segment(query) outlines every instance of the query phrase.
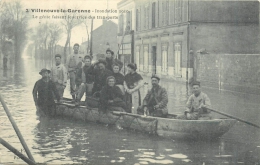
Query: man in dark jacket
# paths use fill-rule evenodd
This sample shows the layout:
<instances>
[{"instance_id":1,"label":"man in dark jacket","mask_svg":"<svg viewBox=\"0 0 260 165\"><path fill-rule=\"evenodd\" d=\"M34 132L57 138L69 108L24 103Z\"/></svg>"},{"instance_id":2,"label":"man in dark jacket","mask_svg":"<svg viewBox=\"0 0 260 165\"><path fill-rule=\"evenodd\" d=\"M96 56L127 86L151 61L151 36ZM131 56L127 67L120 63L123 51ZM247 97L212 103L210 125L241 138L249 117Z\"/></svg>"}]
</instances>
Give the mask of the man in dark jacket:
<instances>
[{"instance_id":1,"label":"man in dark jacket","mask_svg":"<svg viewBox=\"0 0 260 165\"><path fill-rule=\"evenodd\" d=\"M106 81L107 77L112 76L113 74L113 72L107 69L106 68L106 64L107 64L105 60L100 59L96 64L98 69L94 70L94 83L92 93L93 94L97 92L100 92L103 86L104 87L106 85Z\"/></svg>"},{"instance_id":2,"label":"man in dark jacket","mask_svg":"<svg viewBox=\"0 0 260 165\"><path fill-rule=\"evenodd\" d=\"M51 116L55 115L55 106L54 95L57 99L58 102L60 102L60 96L58 91L56 87L54 82L50 80L50 73L51 71L46 69L42 69L39 73L41 76L42 74L42 78L36 82L33 91L33 96L34 100L37 110L37 114L41 116Z\"/></svg>"},{"instance_id":3,"label":"man in dark jacket","mask_svg":"<svg viewBox=\"0 0 260 165\"><path fill-rule=\"evenodd\" d=\"M145 98L144 97L143 105L139 107L138 108L138 114L143 114L151 116L160 117L166 117L168 113L167 105L168 101L168 97L166 89L160 86L159 83L160 79L158 76L154 75L151 77L152 85L152 89L148 91L148 92Z\"/></svg>"}]
</instances>

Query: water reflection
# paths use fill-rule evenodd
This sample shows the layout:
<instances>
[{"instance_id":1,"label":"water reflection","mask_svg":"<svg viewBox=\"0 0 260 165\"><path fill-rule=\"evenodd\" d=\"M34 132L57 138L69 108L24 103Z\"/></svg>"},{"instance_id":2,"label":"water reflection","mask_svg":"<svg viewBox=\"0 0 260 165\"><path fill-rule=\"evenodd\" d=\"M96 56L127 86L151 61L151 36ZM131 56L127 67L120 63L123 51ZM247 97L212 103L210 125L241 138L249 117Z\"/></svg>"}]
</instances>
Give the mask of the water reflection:
<instances>
[{"instance_id":1,"label":"water reflection","mask_svg":"<svg viewBox=\"0 0 260 165\"><path fill-rule=\"evenodd\" d=\"M75 163L98 164L192 164L207 164L211 165L218 164L243 164L247 165L260 163L259 159L260 149L259 131L252 127L239 123L220 139L216 141L194 142L196 141L176 141L129 130L119 130L115 127L92 123L84 123L59 119L40 119L42 121L36 120L35 109L31 93L35 81L41 77L38 73L40 68L35 69L33 59L25 59L26 65L21 73L12 79L1 81L1 85L0 90L5 99L13 117L17 123L34 157L37 162L45 162L49 164L66 164ZM216 94L216 91L207 88L206 91L212 100L213 106L217 107L230 113L249 119L258 119L258 109L259 105L257 97L230 94L226 92L225 96ZM162 83L167 89L169 96L169 109L170 113L175 113L182 112L188 96L190 92L185 85L170 82ZM0 109L0 129L1 137L21 151L22 148L16 135L1 106ZM1 163L14 163L19 164L24 163L0 145L0 159ZM244 108L244 104L253 114L245 112L237 111L238 107ZM64 95L69 95L68 88ZM151 81L148 77L147 82Z\"/></svg>"}]
</instances>

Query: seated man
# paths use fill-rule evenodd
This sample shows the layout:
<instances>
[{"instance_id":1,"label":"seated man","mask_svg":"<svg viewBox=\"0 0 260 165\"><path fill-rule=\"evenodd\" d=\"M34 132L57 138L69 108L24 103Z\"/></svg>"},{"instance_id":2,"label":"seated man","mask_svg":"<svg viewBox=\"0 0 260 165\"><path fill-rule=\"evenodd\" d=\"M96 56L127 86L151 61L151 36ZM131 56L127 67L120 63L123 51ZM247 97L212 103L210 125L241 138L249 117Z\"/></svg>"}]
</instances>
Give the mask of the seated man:
<instances>
[{"instance_id":1,"label":"seated man","mask_svg":"<svg viewBox=\"0 0 260 165\"><path fill-rule=\"evenodd\" d=\"M211 119L211 117L209 114L210 112L206 109L210 107L211 103L209 98L205 93L201 92L200 83L200 82L195 81L192 85L193 93L189 98L186 104L187 108L183 115L177 116L177 119L191 120L206 119L204 120Z\"/></svg>"},{"instance_id":2,"label":"seated man","mask_svg":"<svg viewBox=\"0 0 260 165\"><path fill-rule=\"evenodd\" d=\"M138 106L137 112L138 110L138 114L142 114L151 116L160 117L166 117L168 113L167 105L168 101L168 97L166 89L160 86L159 84L160 78L155 75L154 74L151 78L152 84L152 89L148 91L148 92L145 98L144 97L143 105L139 107Z\"/></svg>"},{"instance_id":3,"label":"seated man","mask_svg":"<svg viewBox=\"0 0 260 165\"><path fill-rule=\"evenodd\" d=\"M118 111L125 111L126 107L126 105L123 98L124 98L120 89L118 88L120 87L115 86L115 77L111 76L109 76L106 81L106 85L102 88L100 96L100 102L99 111L101 111L106 112L107 110Z\"/></svg>"}]
</instances>

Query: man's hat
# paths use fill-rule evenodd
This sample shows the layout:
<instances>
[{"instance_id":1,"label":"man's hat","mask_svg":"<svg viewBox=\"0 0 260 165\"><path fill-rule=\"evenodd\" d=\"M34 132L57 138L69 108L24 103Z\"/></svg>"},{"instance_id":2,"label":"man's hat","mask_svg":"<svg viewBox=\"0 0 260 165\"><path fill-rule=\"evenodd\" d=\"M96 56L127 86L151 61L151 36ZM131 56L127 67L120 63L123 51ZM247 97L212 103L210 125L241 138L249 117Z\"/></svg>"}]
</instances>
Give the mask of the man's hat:
<instances>
[{"instance_id":1,"label":"man's hat","mask_svg":"<svg viewBox=\"0 0 260 165\"><path fill-rule=\"evenodd\" d=\"M96 62L97 65L101 63L104 63L102 64L107 65L107 62L103 59L99 59L97 63Z\"/></svg>"},{"instance_id":2,"label":"man's hat","mask_svg":"<svg viewBox=\"0 0 260 165\"><path fill-rule=\"evenodd\" d=\"M61 59L61 55L60 54L56 54L55 57L56 59L56 57L60 57Z\"/></svg>"},{"instance_id":3,"label":"man's hat","mask_svg":"<svg viewBox=\"0 0 260 165\"><path fill-rule=\"evenodd\" d=\"M86 55L84 58L84 59L88 59L92 60L92 57L90 55Z\"/></svg>"},{"instance_id":4,"label":"man's hat","mask_svg":"<svg viewBox=\"0 0 260 165\"><path fill-rule=\"evenodd\" d=\"M78 42L77 44L76 42L73 47L78 46L79 46Z\"/></svg>"},{"instance_id":5,"label":"man's hat","mask_svg":"<svg viewBox=\"0 0 260 165\"><path fill-rule=\"evenodd\" d=\"M160 79L157 75L153 74L151 78L151 79L154 78L156 78L159 82L160 80Z\"/></svg>"},{"instance_id":6,"label":"man's hat","mask_svg":"<svg viewBox=\"0 0 260 165\"><path fill-rule=\"evenodd\" d=\"M194 81L192 84L192 86L196 85L200 86L200 82L198 81Z\"/></svg>"},{"instance_id":7,"label":"man's hat","mask_svg":"<svg viewBox=\"0 0 260 165\"><path fill-rule=\"evenodd\" d=\"M45 72L51 73L51 71L45 68L43 69L38 73L41 75Z\"/></svg>"},{"instance_id":8,"label":"man's hat","mask_svg":"<svg viewBox=\"0 0 260 165\"><path fill-rule=\"evenodd\" d=\"M110 55L114 55L114 52L110 49L108 48L106 51L106 53L109 52L112 54Z\"/></svg>"},{"instance_id":9,"label":"man's hat","mask_svg":"<svg viewBox=\"0 0 260 165\"><path fill-rule=\"evenodd\" d=\"M132 63L130 63L126 66L134 70L138 69L137 68L136 64Z\"/></svg>"}]
</instances>

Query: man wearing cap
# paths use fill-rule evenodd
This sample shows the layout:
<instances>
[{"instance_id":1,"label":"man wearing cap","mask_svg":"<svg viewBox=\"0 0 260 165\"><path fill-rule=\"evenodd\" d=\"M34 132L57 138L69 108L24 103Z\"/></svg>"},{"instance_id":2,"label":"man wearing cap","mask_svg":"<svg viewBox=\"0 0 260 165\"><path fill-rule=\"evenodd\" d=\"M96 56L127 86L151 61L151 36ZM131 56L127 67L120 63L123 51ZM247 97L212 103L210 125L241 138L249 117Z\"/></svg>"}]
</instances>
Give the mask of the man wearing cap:
<instances>
[{"instance_id":1,"label":"man wearing cap","mask_svg":"<svg viewBox=\"0 0 260 165\"><path fill-rule=\"evenodd\" d=\"M184 115L177 116L177 119L190 120L207 119L211 119L210 112L210 111L206 109L208 108L212 105L211 104L209 97L205 93L201 92L200 82L196 81L192 83L192 87L193 93L189 98L186 104L186 109L184 113Z\"/></svg>"},{"instance_id":2,"label":"man wearing cap","mask_svg":"<svg viewBox=\"0 0 260 165\"><path fill-rule=\"evenodd\" d=\"M92 93L93 94L97 93L95 92L100 92L102 88L102 87L106 85L106 81L107 77L112 76L113 74L113 72L107 69L106 68L106 64L107 64L105 60L101 59L100 58L96 64L97 68L97 70L94 70L94 83Z\"/></svg>"},{"instance_id":3,"label":"man wearing cap","mask_svg":"<svg viewBox=\"0 0 260 165\"><path fill-rule=\"evenodd\" d=\"M158 76L154 75L151 78L152 85L152 89L148 91L147 95L146 96L143 101L143 105L139 107L138 108L138 114L153 116L158 117L166 117L168 113L167 105L168 101L168 97L166 89L160 86L159 83L160 79Z\"/></svg>"},{"instance_id":4,"label":"man wearing cap","mask_svg":"<svg viewBox=\"0 0 260 165\"><path fill-rule=\"evenodd\" d=\"M57 99L58 102L60 102L60 96L56 87L53 81L50 80L50 73L51 71L46 69L42 69L39 73L41 76L42 74L42 78L35 83L33 90L33 96L34 100L37 110L37 114L39 114L41 116L51 116L55 115L55 109L54 94Z\"/></svg>"},{"instance_id":5,"label":"man wearing cap","mask_svg":"<svg viewBox=\"0 0 260 165\"><path fill-rule=\"evenodd\" d=\"M56 87L59 92L60 97L62 100L63 96L64 90L66 88L67 80L67 71L65 67L61 62L61 56L60 54L56 54L55 57L55 61L56 65L52 67L51 72L51 80L55 83Z\"/></svg>"},{"instance_id":6,"label":"man wearing cap","mask_svg":"<svg viewBox=\"0 0 260 165\"><path fill-rule=\"evenodd\" d=\"M80 101L85 92L86 92L86 96L91 96L92 94L93 85L94 79L94 65L91 65L92 57L88 55L87 54L84 58L84 65L82 69L80 69L77 75L81 77L80 78L82 81L77 92L76 99L76 103L77 105Z\"/></svg>"},{"instance_id":7,"label":"man wearing cap","mask_svg":"<svg viewBox=\"0 0 260 165\"><path fill-rule=\"evenodd\" d=\"M73 49L74 50L73 54L69 55L66 61L66 66L69 74L70 82L70 92L72 96L72 97L75 101L76 84L76 73L78 68L78 64L82 61L82 56L78 54L79 50L79 44L75 43L77 44L74 44Z\"/></svg>"}]
</instances>

